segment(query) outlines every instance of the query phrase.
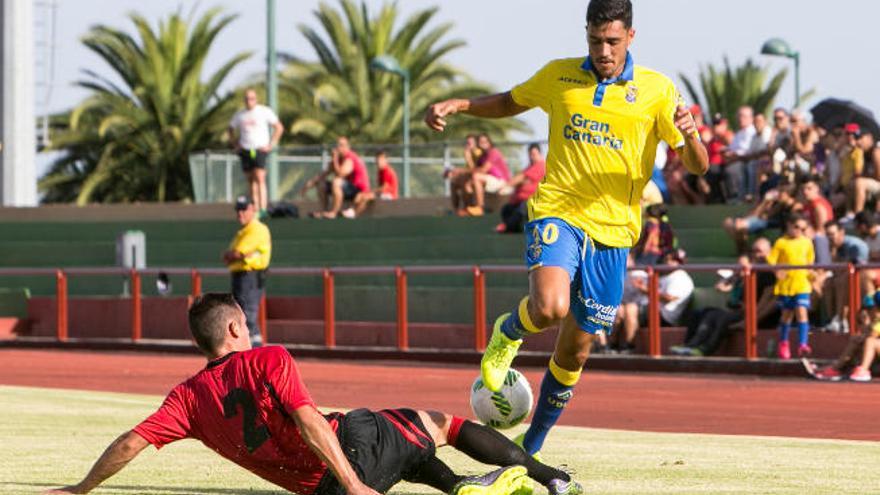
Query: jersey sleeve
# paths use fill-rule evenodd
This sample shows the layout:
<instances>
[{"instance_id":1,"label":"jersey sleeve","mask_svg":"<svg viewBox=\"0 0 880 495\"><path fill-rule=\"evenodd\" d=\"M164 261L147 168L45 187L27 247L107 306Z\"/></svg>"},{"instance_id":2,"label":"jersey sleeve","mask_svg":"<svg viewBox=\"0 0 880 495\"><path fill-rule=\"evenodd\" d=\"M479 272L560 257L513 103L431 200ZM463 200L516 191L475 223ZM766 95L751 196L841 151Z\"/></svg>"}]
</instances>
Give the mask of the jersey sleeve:
<instances>
[{"instance_id":1,"label":"jersey sleeve","mask_svg":"<svg viewBox=\"0 0 880 495\"><path fill-rule=\"evenodd\" d=\"M675 115L678 104L683 104L683 99L673 83L669 81L664 91L656 121L656 132L659 139L667 143L670 148L674 150L679 150L684 144L684 138L675 125Z\"/></svg>"},{"instance_id":2,"label":"jersey sleeve","mask_svg":"<svg viewBox=\"0 0 880 495\"><path fill-rule=\"evenodd\" d=\"M266 380L272 387L278 399L288 413L305 406L316 406L309 392L304 383L294 360L287 350L282 347L278 347L272 353L271 357L268 361L266 372Z\"/></svg>"},{"instance_id":3,"label":"jersey sleeve","mask_svg":"<svg viewBox=\"0 0 880 495\"><path fill-rule=\"evenodd\" d=\"M178 385L166 398L158 410L139 424L132 430L158 449L172 442L188 437L190 432L190 421L187 407L183 395L182 385Z\"/></svg>"},{"instance_id":4,"label":"jersey sleeve","mask_svg":"<svg viewBox=\"0 0 880 495\"><path fill-rule=\"evenodd\" d=\"M234 114L234 115L231 119L229 125L229 127L234 129L239 130L240 126L241 115L241 111Z\"/></svg>"},{"instance_id":5,"label":"jersey sleeve","mask_svg":"<svg viewBox=\"0 0 880 495\"><path fill-rule=\"evenodd\" d=\"M268 124L273 125L279 122L279 118L273 109L267 106L264 107L264 116Z\"/></svg>"},{"instance_id":6,"label":"jersey sleeve","mask_svg":"<svg viewBox=\"0 0 880 495\"><path fill-rule=\"evenodd\" d=\"M518 85L511 90L511 95L515 103L521 106L529 108L540 107L545 111L549 113L550 105L549 91L553 79L552 75L554 71L553 62L546 65L526 81Z\"/></svg>"}]
</instances>

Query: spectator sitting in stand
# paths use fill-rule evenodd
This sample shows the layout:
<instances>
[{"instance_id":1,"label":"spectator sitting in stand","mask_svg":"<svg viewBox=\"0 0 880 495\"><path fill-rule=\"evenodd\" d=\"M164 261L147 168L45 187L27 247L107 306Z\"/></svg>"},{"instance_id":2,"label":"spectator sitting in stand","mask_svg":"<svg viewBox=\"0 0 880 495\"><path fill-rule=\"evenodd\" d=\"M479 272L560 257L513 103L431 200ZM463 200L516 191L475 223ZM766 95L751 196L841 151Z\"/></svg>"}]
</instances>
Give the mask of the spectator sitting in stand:
<instances>
[{"instance_id":1,"label":"spectator sitting in stand","mask_svg":"<svg viewBox=\"0 0 880 495\"><path fill-rule=\"evenodd\" d=\"M815 156L816 146L819 141L819 135L815 128L807 122L805 116L801 110L793 110L790 117L792 130L792 145L797 158L811 165L815 163Z\"/></svg>"},{"instance_id":2,"label":"spectator sitting in stand","mask_svg":"<svg viewBox=\"0 0 880 495\"><path fill-rule=\"evenodd\" d=\"M852 336L841 354L831 365L820 369L814 363L807 359L801 359L806 371L813 377L819 380L837 382L848 376L850 380L861 382L869 382L872 378L870 369L873 361L880 352L880 320L877 309L880 304L880 293L876 293L872 296L866 296L863 302L863 308L860 314L860 325L863 329L860 334Z\"/></svg>"},{"instance_id":3,"label":"spectator sitting in stand","mask_svg":"<svg viewBox=\"0 0 880 495\"><path fill-rule=\"evenodd\" d=\"M638 243L632 249L635 262L641 265L655 265L662 254L668 252L676 247L675 233L668 220L666 207L661 204L654 204L647 207L645 214L645 220Z\"/></svg>"},{"instance_id":4,"label":"spectator sitting in stand","mask_svg":"<svg viewBox=\"0 0 880 495\"><path fill-rule=\"evenodd\" d=\"M685 270L679 268L659 278L658 293L660 308L661 325L670 326L678 326L683 324L685 313L694 291L694 282ZM633 279L637 282L633 285L641 294L636 302L628 302L621 305L622 315L618 319L624 331L612 333L611 338L617 338L617 342L612 344L621 353L627 354L632 353L635 347L635 336L640 325L646 325L649 302L648 297L648 285L646 279ZM665 253L661 258L662 263L677 268L686 262L686 253L680 249L674 249Z\"/></svg>"},{"instance_id":5,"label":"spectator sitting in stand","mask_svg":"<svg viewBox=\"0 0 880 495\"><path fill-rule=\"evenodd\" d=\"M525 222L528 218L527 207L527 200L537 189L538 185L545 175L545 164L539 143L533 143L528 147L529 159L529 165L521 172L517 174L511 179L510 184L514 189L509 201L502 209L501 214L502 222L496 226L496 231L500 233L522 233Z\"/></svg>"},{"instance_id":6,"label":"spectator sitting in stand","mask_svg":"<svg viewBox=\"0 0 880 495\"><path fill-rule=\"evenodd\" d=\"M384 200L397 200L399 196L398 178L395 170L390 164L385 150L381 150L376 153L375 157L377 168L377 173L378 191L379 199Z\"/></svg>"},{"instance_id":7,"label":"spectator sitting in stand","mask_svg":"<svg viewBox=\"0 0 880 495\"><path fill-rule=\"evenodd\" d=\"M365 193L370 191L369 177L365 166L359 155L352 150L347 137L342 136L337 139L337 147L333 150L331 164L327 169L306 182L300 194L304 195L310 188L317 188L323 211L313 212L312 216L316 218L335 218L340 214L345 200L354 201L360 193ZM327 180L330 175L335 177L331 180Z\"/></svg>"},{"instance_id":8,"label":"spectator sitting in stand","mask_svg":"<svg viewBox=\"0 0 880 495\"><path fill-rule=\"evenodd\" d=\"M508 184L510 180L510 173L505 159L501 152L496 148L487 134L481 134L478 139L478 146L483 152L472 175L470 184L473 189L474 205L466 208L467 212L472 216L482 216L485 212L485 193L496 194L504 194L510 190Z\"/></svg>"},{"instance_id":9,"label":"spectator sitting in stand","mask_svg":"<svg viewBox=\"0 0 880 495\"><path fill-rule=\"evenodd\" d=\"M858 124L851 123L845 125L837 144L837 153L840 164L840 170L838 182L833 187L832 203L835 208L846 210L844 217L847 222L856 215L853 212L854 185L857 177L861 176L864 166L864 154L857 144L861 131Z\"/></svg>"},{"instance_id":10,"label":"spectator sitting in stand","mask_svg":"<svg viewBox=\"0 0 880 495\"><path fill-rule=\"evenodd\" d=\"M744 309L743 301L744 295L744 278L740 273L723 277L715 286L716 291L729 294L726 308L708 307L696 311L689 324L683 345L670 347L671 354L687 356L704 356L713 355L735 330L743 329ZM756 314L759 327L775 326L778 313L773 292L775 277L772 272L760 271L756 273L756 286L757 299ZM753 245L751 256L740 256L738 263L743 271L754 263L765 263L771 248L769 241L765 238L759 238Z\"/></svg>"},{"instance_id":11,"label":"spectator sitting in stand","mask_svg":"<svg viewBox=\"0 0 880 495\"><path fill-rule=\"evenodd\" d=\"M828 314L833 315L831 322L825 326L825 330L837 333L849 331L848 321L850 308L848 300L849 288L847 278L842 273L831 278L826 282L822 300ZM837 221L829 221L824 228L831 248L833 261L842 263L863 264L868 261L869 251L868 245L861 239L854 236L846 235L845 231Z\"/></svg>"},{"instance_id":12,"label":"spectator sitting in stand","mask_svg":"<svg viewBox=\"0 0 880 495\"><path fill-rule=\"evenodd\" d=\"M445 169L444 176L449 182L450 188L450 196L452 204L452 212L460 216L468 216L467 208L473 196L473 188L471 182L473 173L484 152L477 144L477 137L474 135L467 135L463 154L465 162L465 167Z\"/></svg>"},{"instance_id":13,"label":"spectator sitting in stand","mask_svg":"<svg viewBox=\"0 0 880 495\"><path fill-rule=\"evenodd\" d=\"M743 253L747 251L749 234L761 235L765 229L782 227L785 219L796 205L794 186L785 184L769 191L765 194L763 200L744 217L733 218L729 217L724 220L723 227L736 244L737 253Z\"/></svg>"},{"instance_id":14,"label":"spectator sitting in stand","mask_svg":"<svg viewBox=\"0 0 880 495\"><path fill-rule=\"evenodd\" d=\"M877 214L868 211L864 211L855 216L855 222L856 230L860 238L864 240L868 247L869 261L874 262L880 261L880 226L877 222Z\"/></svg>"},{"instance_id":15,"label":"spectator sitting in stand","mask_svg":"<svg viewBox=\"0 0 880 495\"><path fill-rule=\"evenodd\" d=\"M803 208L803 212L807 220L816 232L822 232L827 222L834 219L833 207L829 201L823 195L821 189L821 178L816 176L809 176L801 185L801 191L804 199Z\"/></svg>"},{"instance_id":16,"label":"spectator sitting in stand","mask_svg":"<svg viewBox=\"0 0 880 495\"><path fill-rule=\"evenodd\" d=\"M880 195L880 149L876 145L875 138L870 132L856 128L849 127L857 132L852 134L856 139L855 146L862 152L863 162L861 173L857 173L854 184L853 207L853 213L848 215L846 221L852 220L856 214L864 210L868 200L877 200Z\"/></svg>"},{"instance_id":17,"label":"spectator sitting in stand","mask_svg":"<svg viewBox=\"0 0 880 495\"><path fill-rule=\"evenodd\" d=\"M377 170L378 190L374 191L364 191L357 194L352 202L352 207L342 211L342 215L348 218L354 218L361 215L365 210L369 203L377 199L390 201L398 199L398 179L395 171L388 161L386 150L379 150L375 156Z\"/></svg>"},{"instance_id":18,"label":"spectator sitting in stand","mask_svg":"<svg viewBox=\"0 0 880 495\"><path fill-rule=\"evenodd\" d=\"M877 225L875 212L863 211L855 216L855 224L858 235L865 243L868 248L868 262L876 262L880 261L880 225ZM865 269L860 272L861 287L863 294L873 294L880 289L880 270L872 269Z\"/></svg>"}]
</instances>

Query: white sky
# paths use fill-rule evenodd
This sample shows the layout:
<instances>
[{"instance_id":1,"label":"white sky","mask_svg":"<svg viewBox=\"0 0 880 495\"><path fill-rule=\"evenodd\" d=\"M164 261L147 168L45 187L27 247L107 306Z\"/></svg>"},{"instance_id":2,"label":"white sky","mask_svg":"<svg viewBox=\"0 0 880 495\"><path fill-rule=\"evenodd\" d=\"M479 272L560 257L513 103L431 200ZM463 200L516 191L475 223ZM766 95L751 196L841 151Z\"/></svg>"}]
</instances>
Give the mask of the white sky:
<instances>
[{"instance_id":1,"label":"white sky","mask_svg":"<svg viewBox=\"0 0 880 495\"><path fill-rule=\"evenodd\" d=\"M636 63L662 71L678 82L679 71L695 78L699 65L708 62L720 64L725 53L735 65L750 56L775 69L793 66L789 60L758 55L762 42L771 37L782 37L801 53L802 91L815 87L819 93L806 107L829 95L855 100L876 111L880 111L880 94L875 87L880 73L876 49L878 45L876 23L880 16L880 2L873 0L837 0L833 3L791 0L634 0L636 38L632 50ZM456 24L450 36L466 40L468 45L449 56L452 62L502 91L525 79L551 58L586 55L583 26L587 0L398 0L404 14L433 5L442 6L436 20ZM249 75L264 70L265 48L265 2L258 0L220 0L199 2L179 0L58 0L56 71L52 110L73 107L86 93L73 85L85 67L109 75L108 69L78 41L91 25L101 23L130 30L127 12L136 11L154 21L180 8L186 14L194 7L199 11L218 5L241 15L217 38L208 69L216 67L240 50L253 50L254 56L227 79L230 86L240 83ZM313 14L319 0L277 0L277 49L312 58L310 47L295 27L301 23L316 26ZM524 116L539 138L547 133L545 117L538 109ZM793 102L793 70L776 103L789 107ZM367 0L367 5L377 12L382 0Z\"/></svg>"}]
</instances>

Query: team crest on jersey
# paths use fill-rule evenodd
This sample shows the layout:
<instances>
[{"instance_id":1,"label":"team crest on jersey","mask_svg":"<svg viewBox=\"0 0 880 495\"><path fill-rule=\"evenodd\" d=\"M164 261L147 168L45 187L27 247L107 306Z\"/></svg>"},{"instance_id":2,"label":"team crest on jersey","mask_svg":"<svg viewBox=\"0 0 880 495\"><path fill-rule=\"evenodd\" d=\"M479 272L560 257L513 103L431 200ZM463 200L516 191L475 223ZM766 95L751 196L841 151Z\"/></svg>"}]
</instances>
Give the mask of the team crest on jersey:
<instances>
[{"instance_id":1,"label":"team crest on jersey","mask_svg":"<svg viewBox=\"0 0 880 495\"><path fill-rule=\"evenodd\" d=\"M632 104L636 103L638 92L638 88L634 85L628 85L626 89L626 94L625 98L628 103Z\"/></svg>"},{"instance_id":2,"label":"team crest on jersey","mask_svg":"<svg viewBox=\"0 0 880 495\"><path fill-rule=\"evenodd\" d=\"M541 235L540 231L536 225L533 229L532 236L533 241L528 248L530 257L535 260L538 260L541 256L543 249L541 241Z\"/></svg>"}]
</instances>

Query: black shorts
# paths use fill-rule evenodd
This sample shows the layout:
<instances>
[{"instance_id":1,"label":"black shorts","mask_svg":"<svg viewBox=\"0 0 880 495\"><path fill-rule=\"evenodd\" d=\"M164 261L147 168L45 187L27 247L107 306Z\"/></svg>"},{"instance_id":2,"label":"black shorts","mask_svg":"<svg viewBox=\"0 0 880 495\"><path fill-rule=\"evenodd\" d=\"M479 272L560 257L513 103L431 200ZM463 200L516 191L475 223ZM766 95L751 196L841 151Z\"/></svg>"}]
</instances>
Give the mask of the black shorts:
<instances>
[{"instance_id":1,"label":"black shorts","mask_svg":"<svg viewBox=\"0 0 880 495\"><path fill-rule=\"evenodd\" d=\"M344 180L342 185L343 199L349 201L353 200L356 196L358 194L362 191L348 180ZM326 184L326 191L328 195L332 193L332 182L328 181Z\"/></svg>"},{"instance_id":2,"label":"black shorts","mask_svg":"<svg viewBox=\"0 0 880 495\"><path fill-rule=\"evenodd\" d=\"M398 482L412 477L424 463L435 454L436 448L433 440L415 411L410 409L395 409L373 412L366 409L357 409L346 414L339 423L337 434L344 453L360 479L367 485L380 493L384 493ZM314 495L345 495L345 491L328 468L315 491Z\"/></svg>"},{"instance_id":3,"label":"black shorts","mask_svg":"<svg viewBox=\"0 0 880 495\"><path fill-rule=\"evenodd\" d=\"M265 169L266 165L267 153L257 150L248 150L242 149L239 153L239 155L243 172L248 172L257 168Z\"/></svg>"}]
</instances>

